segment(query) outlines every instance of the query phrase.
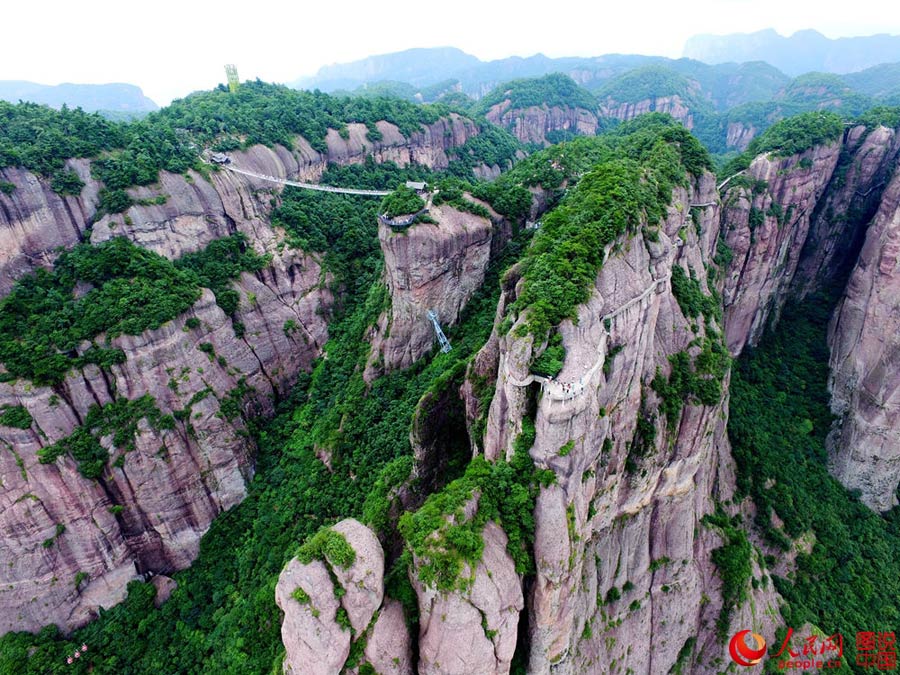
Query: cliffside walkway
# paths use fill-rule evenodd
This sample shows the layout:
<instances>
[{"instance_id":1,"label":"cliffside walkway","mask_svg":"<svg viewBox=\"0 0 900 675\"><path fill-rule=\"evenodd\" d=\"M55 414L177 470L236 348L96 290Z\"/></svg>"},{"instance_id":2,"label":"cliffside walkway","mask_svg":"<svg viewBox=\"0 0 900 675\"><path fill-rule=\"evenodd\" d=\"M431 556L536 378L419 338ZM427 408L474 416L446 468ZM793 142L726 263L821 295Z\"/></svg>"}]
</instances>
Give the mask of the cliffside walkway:
<instances>
[{"instance_id":1,"label":"cliffside walkway","mask_svg":"<svg viewBox=\"0 0 900 675\"><path fill-rule=\"evenodd\" d=\"M276 177L240 169L229 164L220 164L221 167L228 171L239 174L284 185L317 191L344 194L364 196L381 197L391 194L392 191L387 191L345 188L309 183L293 181Z\"/></svg>"},{"instance_id":2,"label":"cliffside walkway","mask_svg":"<svg viewBox=\"0 0 900 675\"><path fill-rule=\"evenodd\" d=\"M435 190L429 194L427 202L424 208L413 214L406 215L402 217L391 218L384 214L379 214L378 219L380 223L396 228L402 228L410 225L421 215L429 213L433 200L434 195L440 191Z\"/></svg>"},{"instance_id":3,"label":"cliffside walkway","mask_svg":"<svg viewBox=\"0 0 900 675\"><path fill-rule=\"evenodd\" d=\"M507 362L506 369L507 380L515 386L524 387L536 382L541 383L541 388L551 400L562 401L567 401L583 394L585 385L604 364L606 356L606 347L610 331L606 327L606 322L610 322L634 306L642 302L662 285L669 282L672 273L668 273L665 277L655 280L639 295L631 299L613 311L601 317L601 323L603 330L600 342L597 347L597 359L587 372L580 377L577 382L562 382L532 373L522 380L515 379L509 372Z\"/></svg>"},{"instance_id":4,"label":"cliffside walkway","mask_svg":"<svg viewBox=\"0 0 900 675\"><path fill-rule=\"evenodd\" d=\"M732 175L727 178L717 186L717 191L721 191L724 187L726 185L734 178L743 174L747 171L746 170L742 170Z\"/></svg>"}]
</instances>

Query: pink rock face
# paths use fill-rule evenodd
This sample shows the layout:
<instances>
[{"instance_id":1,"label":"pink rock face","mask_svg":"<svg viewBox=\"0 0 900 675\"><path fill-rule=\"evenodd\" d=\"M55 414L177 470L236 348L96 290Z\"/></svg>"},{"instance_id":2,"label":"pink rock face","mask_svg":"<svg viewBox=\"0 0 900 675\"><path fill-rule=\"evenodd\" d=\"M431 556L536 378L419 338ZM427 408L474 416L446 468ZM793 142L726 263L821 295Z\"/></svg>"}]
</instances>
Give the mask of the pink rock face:
<instances>
[{"instance_id":1,"label":"pink rock face","mask_svg":"<svg viewBox=\"0 0 900 675\"><path fill-rule=\"evenodd\" d=\"M866 234L865 242L829 328L832 410L840 416L839 425L830 435L831 471L845 486L861 491L862 501L877 511L885 511L897 505L896 491L900 480L900 171L896 171L882 197L881 205Z\"/></svg>"},{"instance_id":2,"label":"pink rock face","mask_svg":"<svg viewBox=\"0 0 900 675\"><path fill-rule=\"evenodd\" d=\"M87 184L80 197L62 197L51 190L50 181L19 168L0 168L0 180L16 186L10 195L0 192L0 294L7 294L15 279L39 266L49 266L56 247L68 247L79 241L96 208L99 187L90 178L90 168L87 160L71 160L66 164Z\"/></svg>"},{"instance_id":3,"label":"pink rock face","mask_svg":"<svg viewBox=\"0 0 900 675\"><path fill-rule=\"evenodd\" d=\"M684 125L689 130L693 128L693 116L685 102L677 94L634 102L625 103L609 99L600 106L600 117L606 117L626 121L650 112L657 112L669 114Z\"/></svg>"},{"instance_id":4,"label":"pink rock face","mask_svg":"<svg viewBox=\"0 0 900 675\"><path fill-rule=\"evenodd\" d=\"M383 601L384 554L378 539L370 529L353 519L346 519L333 526L333 530L342 534L356 553L355 562L347 569L334 565L333 571L337 580L346 591L340 602L347 612L354 631L359 634L365 631L374 613Z\"/></svg>"},{"instance_id":5,"label":"pink rock face","mask_svg":"<svg viewBox=\"0 0 900 675\"><path fill-rule=\"evenodd\" d=\"M840 154L840 142L830 145L816 147L798 156L779 158L769 155L758 156L751 164L745 175L755 182L765 181L758 192L746 187L731 187L723 196L725 211L722 218L724 239L733 252L733 258L725 276L722 292L725 309L725 325L726 343L732 354L738 355L747 343L754 344L761 336L770 315L778 316L795 274L810 228L811 217L833 173Z\"/></svg>"},{"instance_id":6,"label":"pink rock face","mask_svg":"<svg viewBox=\"0 0 900 675\"><path fill-rule=\"evenodd\" d=\"M430 350L437 342L433 326L427 317L428 310L434 310L443 329L454 324L462 310L483 281L496 237L503 234L503 229L485 218L442 205L431 209L430 214L438 224L421 223L399 231L383 224L379 224L379 238L385 261L385 278L391 299L391 307L380 319L365 377L370 380L380 372L409 366Z\"/></svg>"},{"instance_id":7,"label":"pink rock face","mask_svg":"<svg viewBox=\"0 0 900 675\"><path fill-rule=\"evenodd\" d=\"M858 126L848 130L844 143L845 158L839 176L835 176L821 201L817 204L793 286L803 296L834 281L843 281L845 274L853 265L864 234L864 223L859 227L848 226L847 216L851 214L874 214L872 203L880 198L878 191L890 180L894 165L900 152L900 137L895 130L879 127L872 129Z\"/></svg>"},{"instance_id":8,"label":"pink rock face","mask_svg":"<svg viewBox=\"0 0 900 675\"><path fill-rule=\"evenodd\" d=\"M423 586L415 576L414 567L411 576L418 598L420 611L419 662L418 672L423 675L498 675L509 671L516 644L519 613L524 607L521 581L515 570L515 564L506 549L507 536L494 522L488 522L483 530L484 550L482 558L474 571L474 581L469 589L442 593Z\"/></svg>"},{"instance_id":9,"label":"pink rock face","mask_svg":"<svg viewBox=\"0 0 900 675\"><path fill-rule=\"evenodd\" d=\"M70 630L123 599L127 582L146 572L171 572L189 565L198 552L199 540L217 514L243 500L252 470L252 448L242 418L225 419L219 404L244 381L250 392L241 405L244 414L271 414L274 402L318 356L327 338L326 319L333 301L316 258L285 246L284 233L269 226L271 203L281 188L275 184L222 171L212 171L208 180L194 171L184 176L161 172L159 184L129 190L136 201L165 197L164 203L130 207L125 214L106 215L92 226L91 241L97 243L120 235L171 259L203 248L210 240L241 232L258 253L271 255L270 266L255 274L244 274L234 283L241 299L235 319L245 324L244 338L236 338L231 323L207 291L188 313L151 332L113 339L128 360L104 373L92 367L70 374L58 392L21 382L0 384L0 405L24 405L35 420L29 431L0 427L0 476L0 634L10 630L35 630L51 622ZM68 164L86 183L79 197L59 197L45 180L20 169L0 169L0 179L16 186L10 195L0 192L0 294L8 291L15 279L39 267L50 267L56 247L78 244L95 212L100 184L91 177L88 160L71 160ZM236 166L262 174L315 181L330 162L355 163L372 153L377 161L418 162L437 169L448 166L447 151L478 133L472 121L452 114L404 139L392 124L378 122L383 140L370 144L357 125L350 125L350 139L330 134L327 153L319 153L299 137L293 150L256 146L231 155ZM103 405L118 396L134 399L149 393L164 415L185 409L197 394L189 419L176 422L173 430L155 431L141 421L134 450L126 454L121 467L110 466L100 482L83 479L69 456L48 465L38 463L37 451L71 434L94 404ZM213 346L214 358L198 349L203 342ZM198 328L186 328L188 318L199 320Z\"/></svg>"},{"instance_id":10,"label":"pink rock face","mask_svg":"<svg viewBox=\"0 0 900 675\"><path fill-rule=\"evenodd\" d=\"M524 143L532 143L540 145L549 145L546 134L556 131L568 131L575 134L592 136L596 134L598 121L595 113L587 109L544 105L518 109L511 109L509 99L492 107L486 114L487 119L497 125L509 129L517 139Z\"/></svg>"},{"instance_id":11,"label":"pink rock face","mask_svg":"<svg viewBox=\"0 0 900 675\"><path fill-rule=\"evenodd\" d=\"M411 647L411 640L402 607L399 602L386 598L366 644L364 652L366 661L371 664L380 675L413 675L415 668Z\"/></svg>"},{"instance_id":12,"label":"pink rock face","mask_svg":"<svg viewBox=\"0 0 900 675\"><path fill-rule=\"evenodd\" d=\"M540 394L535 417L536 441L530 453L538 467L554 470L557 484L542 489L535 508L535 556L537 571L529 602L530 673L606 673L614 661L623 671L645 674L669 672L688 638L700 635L695 653L703 652L702 664L692 663L685 672L712 673L720 669L711 662L725 653L710 629L721 606L720 581L709 556L722 543L718 535L698 523L704 514L712 511L716 500L730 499L734 482L725 429L727 398L713 407L686 404L677 424L667 421L649 384L657 372L669 373L669 356L685 349L694 354L695 333L672 295L670 277L674 264L693 271L707 289L705 267L714 255L720 214L714 178L709 174L687 191L677 191L657 243L636 236L611 249L588 303L579 308L578 322L564 322L561 327L567 357L557 381L578 383L583 392L565 402ZM525 411L526 388L515 384L526 377L533 346L530 337L516 338L514 329L498 338L498 377L484 441L486 457L508 457ZM656 431L654 447L629 470L625 465L640 417L650 420ZM771 639L775 625L758 611L751 625ZM757 608L776 606L772 590L752 592ZM713 203L699 212L699 228L695 229L686 205ZM735 617L750 624L749 610L737 609ZM571 441L570 451L559 452Z\"/></svg>"},{"instance_id":13,"label":"pink rock face","mask_svg":"<svg viewBox=\"0 0 900 675\"><path fill-rule=\"evenodd\" d=\"M758 135L759 131L754 125L737 122L732 122L728 124L726 136L726 148L733 149L742 152L746 150L752 140Z\"/></svg>"},{"instance_id":14,"label":"pink rock face","mask_svg":"<svg viewBox=\"0 0 900 675\"><path fill-rule=\"evenodd\" d=\"M113 344L123 349L128 360L105 375L94 367L70 374L58 393L23 382L0 384L1 403L26 406L36 422L29 431L0 428L0 437L12 450L0 455L0 473L4 478L4 493L0 503L0 631L37 628L50 622L72 627L87 621L99 607L109 607L123 598L125 583L143 571L170 572L187 566L197 554L199 540L217 514L241 501L246 493L245 481L253 474L243 418L225 419L219 406L243 377L253 392L241 407L262 414L272 411L273 395L284 392L300 370L308 367L326 337L326 323L313 310L328 301L327 297L307 297L318 284L318 268L311 264L304 273L292 266L278 271L279 262L268 272L274 279L291 270L296 279L280 294L278 284L264 285L254 277L249 287L259 290L255 307L244 306L238 316L246 325L245 339L236 340L230 322L207 291L187 314L154 331L114 339ZM81 478L72 459L64 457L49 465L38 463L37 451L73 433L91 405L111 402L116 394L133 400L149 393L164 414L186 408L195 394L208 389L210 394L193 404L190 418L168 431L154 431L141 422L134 450L125 454L122 467L110 467L100 482ZM298 332L287 336L282 324L300 311L311 338L305 343ZM197 347L202 343L211 343L217 358L210 358ZM66 527L49 549L41 543L53 537L58 525ZM184 321L196 317L201 326L188 330ZM76 591L73 580L81 572L88 575ZM115 504L123 507L118 515L109 511Z\"/></svg>"},{"instance_id":15,"label":"pink rock face","mask_svg":"<svg viewBox=\"0 0 900 675\"><path fill-rule=\"evenodd\" d=\"M283 667L285 675L338 675L350 654L351 632L337 624L336 617L340 604L334 593L334 587L324 562L317 560L305 565L294 558L287 565L280 575L275 591L276 604L283 610L282 638L286 651ZM306 596L299 600L295 596L298 588Z\"/></svg>"}]
</instances>

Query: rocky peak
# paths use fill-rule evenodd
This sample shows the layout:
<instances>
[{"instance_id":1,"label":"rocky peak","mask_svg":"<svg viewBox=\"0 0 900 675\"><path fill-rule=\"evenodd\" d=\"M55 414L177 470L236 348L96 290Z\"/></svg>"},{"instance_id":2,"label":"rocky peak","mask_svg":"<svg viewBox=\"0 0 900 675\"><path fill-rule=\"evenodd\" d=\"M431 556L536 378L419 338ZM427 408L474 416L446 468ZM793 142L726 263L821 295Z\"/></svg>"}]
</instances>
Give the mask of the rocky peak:
<instances>
[{"instance_id":1,"label":"rocky peak","mask_svg":"<svg viewBox=\"0 0 900 675\"><path fill-rule=\"evenodd\" d=\"M562 106L535 105L524 108L512 108L508 99L491 107L486 114L488 120L511 131L516 138L523 143L528 143L546 146L552 144L548 137L553 138L554 133L565 132L571 135L583 135L592 136L596 134L598 126L597 116L594 111L578 107Z\"/></svg>"},{"instance_id":2,"label":"rocky peak","mask_svg":"<svg viewBox=\"0 0 900 675\"><path fill-rule=\"evenodd\" d=\"M283 672L295 675L335 675L342 672L353 642L363 641L361 663L369 663L378 673L404 675L412 674L409 635L399 603L384 598L384 553L374 533L355 519L346 519L316 534L283 569L275 589L276 602L283 612L282 637L286 652Z\"/></svg>"},{"instance_id":3,"label":"rocky peak","mask_svg":"<svg viewBox=\"0 0 900 675\"><path fill-rule=\"evenodd\" d=\"M385 281L390 294L390 306L379 319L366 375L369 381L379 373L409 366L431 349L436 342L435 331L428 317L428 311L433 309L442 327L452 326L476 290L482 285L493 250L498 250L509 237L508 226L500 216L492 212L490 218L462 211L447 204L431 207L428 214L433 222L416 223L408 227L396 227L383 223L379 224L379 239L385 262Z\"/></svg>"}]
</instances>

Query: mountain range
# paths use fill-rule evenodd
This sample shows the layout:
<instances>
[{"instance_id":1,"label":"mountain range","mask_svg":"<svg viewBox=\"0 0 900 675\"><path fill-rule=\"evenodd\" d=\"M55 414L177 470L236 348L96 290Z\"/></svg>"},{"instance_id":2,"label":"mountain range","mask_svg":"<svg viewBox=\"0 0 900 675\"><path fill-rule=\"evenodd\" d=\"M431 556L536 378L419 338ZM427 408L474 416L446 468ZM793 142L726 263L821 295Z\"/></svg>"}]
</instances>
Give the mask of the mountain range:
<instances>
[{"instance_id":1,"label":"mountain range","mask_svg":"<svg viewBox=\"0 0 900 675\"><path fill-rule=\"evenodd\" d=\"M135 85L123 83L97 84L81 84L65 83L57 85L47 85L21 80L2 80L0 84L0 100L12 102L25 101L48 105L54 108L59 108L65 105L71 108L79 107L88 112L102 112L107 116L113 118L129 118L142 115L159 109L158 105L143 94L141 88Z\"/></svg>"},{"instance_id":2,"label":"mountain range","mask_svg":"<svg viewBox=\"0 0 900 675\"><path fill-rule=\"evenodd\" d=\"M806 72L817 71L842 74L859 71L879 64L900 61L900 36L883 34L860 37L849 37L830 39L815 30L803 30L786 37L771 29L750 33L719 36L711 35L697 35L687 40L683 53L685 57L711 64L764 60L790 75L799 75Z\"/></svg>"}]
</instances>

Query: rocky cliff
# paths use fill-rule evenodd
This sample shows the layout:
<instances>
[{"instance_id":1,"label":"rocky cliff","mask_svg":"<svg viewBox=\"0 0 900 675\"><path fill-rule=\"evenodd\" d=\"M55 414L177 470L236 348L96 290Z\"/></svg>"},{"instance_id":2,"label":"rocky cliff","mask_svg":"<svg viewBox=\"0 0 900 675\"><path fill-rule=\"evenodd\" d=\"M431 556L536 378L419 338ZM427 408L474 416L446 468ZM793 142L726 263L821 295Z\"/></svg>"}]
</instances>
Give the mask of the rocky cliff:
<instances>
[{"instance_id":1,"label":"rocky cliff","mask_svg":"<svg viewBox=\"0 0 900 675\"><path fill-rule=\"evenodd\" d=\"M723 237L732 258L722 283L727 344L734 355L759 339L768 320L776 317L786 301L818 291L837 292L845 285L830 331L832 405L840 424L830 437L833 473L850 489L860 489L864 502L877 510L886 510L896 503L896 490L900 477L894 436L897 427L893 358L897 304L892 223L897 220L897 165L900 149L897 131L880 126L869 128L858 126L847 129L841 141L790 157L758 156L743 176L735 177L724 193Z\"/></svg>"},{"instance_id":2,"label":"rocky cliff","mask_svg":"<svg viewBox=\"0 0 900 675\"><path fill-rule=\"evenodd\" d=\"M379 238L384 258L384 278L390 294L390 306L380 317L373 341L372 351L366 371L366 378L368 382L379 373L409 366L438 343L434 329L428 317L428 311L433 309L442 327L453 325L476 290L482 285L492 254L496 254L509 238L509 226L503 218L489 210L490 218L462 211L447 204L431 207L428 215L433 222L417 223L407 228L396 228L383 223L379 224Z\"/></svg>"},{"instance_id":3,"label":"rocky cliff","mask_svg":"<svg viewBox=\"0 0 900 675\"><path fill-rule=\"evenodd\" d=\"M609 98L601 103L599 113L600 117L606 117L626 121L650 112L658 112L668 114L680 122L688 129L693 129L694 123L693 116L688 105L679 95L675 95L644 99L640 101L624 102Z\"/></svg>"},{"instance_id":4,"label":"rocky cliff","mask_svg":"<svg viewBox=\"0 0 900 675\"><path fill-rule=\"evenodd\" d=\"M733 149L742 152L746 150L752 140L759 134L759 130L752 124L740 122L729 122L726 131L726 148Z\"/></svg>"},{"instance_id":5,"label":"rocky cliff","mask_svg":"<svg viewBox=\"0 0 900 675\"><path fill-rule=\"evenodd\" d=\"M705 267L713 254L718 231L718 206L704 210L695 229L684 208L672 208L656 243L635 235L612 251L586 304L580 307L577 323L564 322L561 330L566 351L565 365L556 380L571 383L567 394L548 386L537 400L534 420L536 439L530 453L537 466L553 470L557 483L540 491L535 510L535 558L538 570L528 596L528 672L603 672L614 667L637 673L665 673L678 662L691 672L717 672L712 662L721 652L710 629L722 607L719 584L709 553L721 543L719 532L700 521L714 510L716 501L730 499L733 488L729 453L724 432L727 400L711 405L688 404L676 419L663 415L663 403L650 385L657 373L669 374L671 357L683 351L695 354L704 335L715 340L713 323L704 328L684 316L672 291L671 277L674 266L692 271L705 287ZM528 339L515 338L515 328L499 340L497 382L484 441L486 455L509 456L533 393L519 385L526 377L533 347ZM692 191L677 193L674 204L717 202L713 178L708 174ZM765 613L755 612L754 629L772 636L775 626ZM775 605L772 593L758 593L750 602L757 607ZM735 618L750 624L750 610L739 608Z\"/></svg>"},{"instance_id":6,"label":"rocky cliff","mask_svg":"<svg viewBox=\"0 0 900 675\"><path fill-rule=\"evenodd\" d=\"M567 106L534 106L513 109L508 99L491 107L486 114L488 120L511 131L520 142L541 145L548 145L554 141L548 140L548 134L552 138L554 132L567 132L571 135L595 135L598 127L597 115L593 111L582 108Z\"/></svg>"},{"instance_id":7,"label":"rocky cliff","mask_svg":"<svg viewBox=\"0 0 900 675\"><path fill-rule=\"evenodd\" d=\"M170 196L164 206L134 207L124 216L105 217L94 226L94 242L119 233L165 255L175 256L197 249L217 237L243 231L258 251L272 254L270 267L254 275L244 274L234 286L242 300L234 318L245 325L244 337L237 338L232 323L207 290L189 312L155 330L110 341L125 353L125 362L102 371L95 367L71 372L60 386L40 388L22 380L0 384L0 405L23 406L34 420L29 430L0 427L0 437L8 451L0 455L5 496L0 511L3 622L0 630L37 628L51 621L68 627L87 621L99 607L108 607L124 597L125 582L139 575L170 572L187 566L197 554L200 538L217 514L242 500L252 470L252 449L242 415L271 413L274 401L293 383L299 371L308 368L328 336L324 313L331 304L330 292L319 284L323 273L316 259L282 247L282 238L267 225L268 193L263 200L230 174L215 175L209 184L196 174L189 177L162 175L159 187ZM140 414L132 451L119 448L110 436L99 439L115 460L97 482L80 477L74 460L66 455L52 464L40 464L38 451L81 431L91 407L138 400L148 396L161 415L176 415L172 429L157 428ZM55 229L51 220L36 235ZM296 331L285 331L286 321L298 327Z\"/></svg>"},{"instance_id":8,"label":"rocky cliff","mask_svg":"<svg viewBox=\"0 0 900 675\"><path fill-rule=\"evenodd\" d=\"M732 353L738 355L747 342L754 343L762 333L771 314L777 315L785 301L809 233L811 219L837 165L841 150L840 142L825 146L817 146L799 155L782 158L769 154L757 156L743 175L733 178L724 195L723 238L733 257L727 269L723 286L726 342Z\"/></svg>"},{"instance_id":9,"label":"rocky cliff","mask_svg":"<svg viewBox=\"0 0 900 675\"><path fill-rule=\"evenodd\" d=\"M897 489L900 482L900 293L900 170L896 170L881 198L881 204L865 235L865 240L829 329L832 407L839 418L839 425L830 434L831 471L849 489L859 490L863 501L875 510L885 511L897 505Z\"/></svg>"},{"instance_id":10,"label":"rocky cliff","mask_svg":"<svg viewBox=\"0 0 900 675\"><path fill-rule=\"evenodd\" d=\"M17 169L0 169L0 179L15 186L0 195L0 292L8 291L18 276L52 263L57 247L69 247L88 236L94 244L120 235L171 259L202 248L212 240L240 232L258 253L270 255L268 267L254 274L244 273L233 285L241 300L233 318L245 328L240 338L208 290L187 313L155 330L110 340L125 353L125 362L103 370L91 366L71 372L58 387L39 387L23 380L0 383L0 407L23 407L33 420L28 429L0 426L0 476L3 486L0 508L0 631L35 629L52 622L69 629L122 599L128 579L182 569L196 557L200 538L216 515L241 501L253 471L253 448L243 420L245 415L265 415L318 355L327 337L327 318L333 301L319 259L286 246L284 233L270 227L269 214L278 197L278 185L224 171L178 175L162 173L157 185L129 190L137 204L120 214L95 217L101 185L91 177L88 159L67 162L86 184L79 196L57 196L42 177ZM255 147L232 155L235 165L261 174L310 180L320 176L329 162L358 163L371 154L376 161L413 162L436 168L447 167L447 151L478 132L470 121L452 114L406 139L390 123L377 123L383 138L374 144L365 138L365 125L349 125L348 139L329 131L327 153L317 153L301 138L294 149ZM62 439L84 438L86 420L92 406L134 406L134 438L96 437L109 452L111 461L98 481L80 476L74 459L66 453L51 464L40 463L38 452Z\"/></svg>"}]
</instances>

